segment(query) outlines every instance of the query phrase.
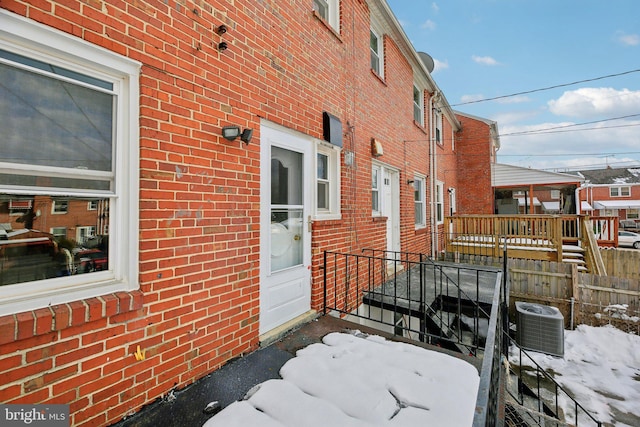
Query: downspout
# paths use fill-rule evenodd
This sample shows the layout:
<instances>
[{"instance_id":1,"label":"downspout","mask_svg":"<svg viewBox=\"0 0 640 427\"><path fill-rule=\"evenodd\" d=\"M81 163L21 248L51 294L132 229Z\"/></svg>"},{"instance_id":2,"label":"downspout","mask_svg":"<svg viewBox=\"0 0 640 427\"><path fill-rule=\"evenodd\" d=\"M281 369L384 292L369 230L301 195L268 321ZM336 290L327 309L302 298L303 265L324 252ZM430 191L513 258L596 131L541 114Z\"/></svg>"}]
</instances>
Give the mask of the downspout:
<instances>
[{"instance_id":1,"label":"downspout","mask_svg":"<svg viewBox=\"0 0 640 427\"><path fill-rule=\"evenodd\" d=\"M435 194L435 150L433 110L434 105L433 102L434 98L438 96L438 91L435 91L429 98L429 169L430 201L430 217L431 239L431 257L436 260L437 250L437 233L435 211L435 200L434 202Z\"/></svg>"},{"instance_id":2,"label":"downspout","mask_svg":"<svg viewBox=\"0 0 640 427\"><path fill-rule=\"evenodd\" d=\"M576 215L581 215L582 211L581 207L580 190L586 187L581 184L581 185L577 187L575 191L576 207Z\"/></svg>"}]
</instances>

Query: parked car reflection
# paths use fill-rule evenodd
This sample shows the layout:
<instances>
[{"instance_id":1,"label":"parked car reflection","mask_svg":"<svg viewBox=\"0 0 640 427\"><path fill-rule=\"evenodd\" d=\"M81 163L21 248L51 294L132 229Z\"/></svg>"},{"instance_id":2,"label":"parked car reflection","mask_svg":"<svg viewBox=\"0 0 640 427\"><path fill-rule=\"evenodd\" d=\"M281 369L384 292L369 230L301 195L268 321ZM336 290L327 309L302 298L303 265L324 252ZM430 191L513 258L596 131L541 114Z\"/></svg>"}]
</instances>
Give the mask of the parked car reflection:
<instances>
[{"instance_id":1,"label":"parked car reflection","mask_svg":"<svg viewBox=\"0 0 640 427\"><path fill-rule=\"evenodd\" d=\"M103 252L97 249L89 249L77 252L74 256L75 273L78 274L86 273L96 271L100 271L108 269L108 256Z\"/></svg>"}]
</instances>

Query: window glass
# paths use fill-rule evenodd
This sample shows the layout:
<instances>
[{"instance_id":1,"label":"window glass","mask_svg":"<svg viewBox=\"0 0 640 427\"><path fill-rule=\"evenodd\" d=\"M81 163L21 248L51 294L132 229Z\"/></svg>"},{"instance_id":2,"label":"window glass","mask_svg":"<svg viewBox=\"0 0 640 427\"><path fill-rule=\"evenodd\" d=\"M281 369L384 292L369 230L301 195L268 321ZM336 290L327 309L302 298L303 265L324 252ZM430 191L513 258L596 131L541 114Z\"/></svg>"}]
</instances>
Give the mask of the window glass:
<instances>
[{"instance_id":1,"label":"window glass","mask_svg":"<svg viewBox=\"0 0 640 427\"><path fill-rule=\"evenodd\" d=\"M317 208L320 210L329 210L329 186L330 188L328 172L329 164L328 166L329 159L327 155L318 153L317 158Z\"/></svg>"},{"instance_id":2,"label":"window glass","mask_svg":"<svg viewBox=\"0 0 640 427\"><path fill-rule=\"evenodd\" d=\"M424 178L420 177L415 177L413 183L414 191L414 195L415 223L416 227L422 227L426 225L425 214L426 214L425 205L425 193Z\"/></svg>"},{"instance_id":3,"label":"window glass","mask_svg":"<svg viewBox=\"0 0 640 427\"><path fill-rule=\"evenodd\" d=\"M381 37L372 29L370 29L370 43L371 65L372 70L378 74L379 76L383 77L383 62L382 41Z\"/></svg>"},{"instance_id":4,"label":"window glass","mask_svg":"<svg viewBox=\"0 0 640 427\"><path fill-rule=\"evenodd\" d=\"M445 222L444 221L444 194L443 196L444 184L442 183L436 183L436 220L438 224Z\"/></svg>"},{"instance_id":5,"label":"window glass","mask_svg":"<svg viewBox=\"0 0 640 427\"><path fill-rule=\"evenodd\" d=\"M72 198L61 201L48 196L36 195L21 195L21 200L31 199L30 208L20 216L12 216L10 207L12 200L16 200L14 195L0 194L0 285L7 285L109 269L107 224L109 219L106 210L108 199L97 201L99 209L87 211L87 199L79 198ZM86 254L91 254L91 262L84 259ZM62 205L66 214L61 216Z\"/></svg>"},{"instance_id":6,"label":"window glass","mask_svg":"<svg viewBox=\"0 0 640 427\"><path fill-rule=\"evenodd\" d=\"M425 124L424 123L423 104L423 98L422 93L415 84L413 87L413 98L414 116L414 120L421 125Z\"/></svg>"},{"instance_id":7,"label":"window glass","mask_svg":"<svg viewBox=\"0 0 640 427\"><path fill-rule=\"evenodd\" d=\"M329 15L329 6L326 0L313 0L313 9L317 11L320 16L324 19L328 21Z\"/></svg>"},{"instance_id":8,"label":"window glass","mask_svg":"<svg viewBox=\"0 0 640 427\"><path fill-rule=\"evenodd\" d=\"M0 114L3 118L3 149L0 155L0 161L22 164L86 170L112 171L114 95L97 87L87 87L84 82L63 80L60 75L53 72L45 73L40 70L29 70L22 68L28 64L0 64L0 79L3 83L0 87ZM46 135L46 143L43 143L42 135ZM19 55L13 59L23 59Z\"/></svg>"},{"instance_id":9,"label":"window glass","mask_svg":"<svg viewBox=\"0 0 640 427\"><path fill-rule=\"evenodd\" d=\"M436 109L434 114L435 126L435 139L437 143L442 144L443 144L442 133L442 114L440 110Z\"/></svg>"},{"instance_id":10,"label":"window glass","mask_svg":"<svg viewBox=\"0 0 640 427\"><path fill-rule=\"evenodd\" d=\"M380 168L375 165L372 169L372 209L375 215L380 213L380 202L379 198L380 190Z\"/></svg>"},{"instance_id":11,"label":"window glass","mask_svg":"<svg viewBox=\"0 0 640 427\"><path fill-rule=\"evenodd\" d=\"M312 5L313 9L337 32L339 31L339 0L313 0Z\"/></svg>"}]
</instances>

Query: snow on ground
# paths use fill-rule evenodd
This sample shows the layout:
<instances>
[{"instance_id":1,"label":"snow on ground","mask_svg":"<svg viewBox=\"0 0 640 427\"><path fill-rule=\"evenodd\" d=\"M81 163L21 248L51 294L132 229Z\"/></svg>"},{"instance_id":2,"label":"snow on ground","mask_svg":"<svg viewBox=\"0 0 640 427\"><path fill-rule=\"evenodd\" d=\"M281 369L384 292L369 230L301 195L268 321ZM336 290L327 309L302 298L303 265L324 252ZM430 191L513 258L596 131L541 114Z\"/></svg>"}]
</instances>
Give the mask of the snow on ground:
<instances>
[{"instance_id":1,"label":"snow on ground","mask_svg":"<svg viewBox=\"0 0 640 427\"><path fill-rule=\"evenodd\" d=\"M232 404L206 422L204 427L323 427L330 426L353 427L388 426L416 427L431 426L467 427L472 425L479 382L478 370L466 361L445 354L404 343L388 341L381 337L359 334L333 333L325 336L322 343L313 344L301 350L280 369L281 380L269 380L253 388L243 400Z\"/></svg>"},{"instance_id":2,"label":"snow on ground","mask_svg":"<svg viewBox=\"0 0 640 427\"><path fill-rule=\"evenodd\" d=\"M638 426L640 422L640 336L626 333L611 326L595 327L581 325L572 331L565 331L565 352L562 358L531 351L526 351L536 363L553 375L555 380L564 388L570 392L579 403L601 421L611 423L617 427ZM560 403L565 414L575 414L574 408L561 398ZM513 350L510 355L510 364L518 363L519 353ZM522 365L532 365L527 358L523 356Z\"/></svg>"}]
</instances>

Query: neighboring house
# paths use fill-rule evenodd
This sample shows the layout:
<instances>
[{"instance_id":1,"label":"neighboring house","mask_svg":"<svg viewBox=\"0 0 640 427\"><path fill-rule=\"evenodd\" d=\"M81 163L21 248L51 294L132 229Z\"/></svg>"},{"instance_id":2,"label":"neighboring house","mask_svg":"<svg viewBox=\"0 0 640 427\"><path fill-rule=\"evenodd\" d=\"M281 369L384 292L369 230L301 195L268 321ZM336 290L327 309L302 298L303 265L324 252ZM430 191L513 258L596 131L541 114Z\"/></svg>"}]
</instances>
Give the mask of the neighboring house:
<instances>
[{"instance_id":1,"label":"neighboring house","mask_svg":"<svg viewBox=\"0 0 640 427\"><path fill-rule=\"evenodd\" d=\"M584 179L575 175L545 171L504 164L493 163L492 168L492 180L495 197L495 214L520 214L554 213L575 214L579 211L576 201L578 197L577 193ZM583 209L588 209L588 205L582 205Z\"/></svg>"},{"instance_id":2,"label":"neighboring house","mask_svg":"<svg viewBox=\"0 0 640 427\"><path fill-rule=\"evenodd\" d=\"M84 246L103 236L108 236L108 199L55 197L41 195L13 197L8 195L0 198L0 224L10 224L10 229L36 229L53 235L58 238L63 238L72 241L79 246Z\"/></svg>"},{"instance_id":3,"label":"neighboring house","mask_svg":"<svg viewBox=\"0 0 640 427\"><path fill-rule=\"evenodd\" d=\"M581 200L590 204L599 216L617 216L621 220L629 219L634 220L640 219L640 168L607 168L596 170L581 170L576 173L584 178L585 182L579 192Z\"/></svg>"},{"instance_id":4,"label":"neighboring house","mask_svg":"<svg viewBox=\"0 0 640 427\"><path fill-rule=\"evenodd\" d=\"M441 252L444 215L488 210L488 171L498 145L496 124L453 111L384 0L264 1L239 0L217 7L201 2L89 2L72 0L64 3L2 2L0 12L0 142L0 220L19 230L56 239L51 257L64 236L78 248L95 236L104 241L105 269L67 276L22 280L0 287L0 401L7 403L70 403L72 425L107 425L208 374L231 359L251 351L275 332L322 308L322 255L325 250L360 253L367 248L435 254Z\"/></svg>"},{"instance_id":5,"label":"neighboring house","mask_svg":"<svg viewBox=\"0 0 640 427\"><path fill-rule=\"evenodd\" d=\"M489 120L456 111L456 115L461 124L463 130L456 139L455 151L453 157L457 162L456 167L447 170L447 173L456 173L458 185L465 191L455 191L456 210L452 213L463 214L492 214L494 210L494 194L492 188L492 178L490 165L496 163L497 152L500 147L498 124L494 121Z\"/></svg>"}]
</instances>

